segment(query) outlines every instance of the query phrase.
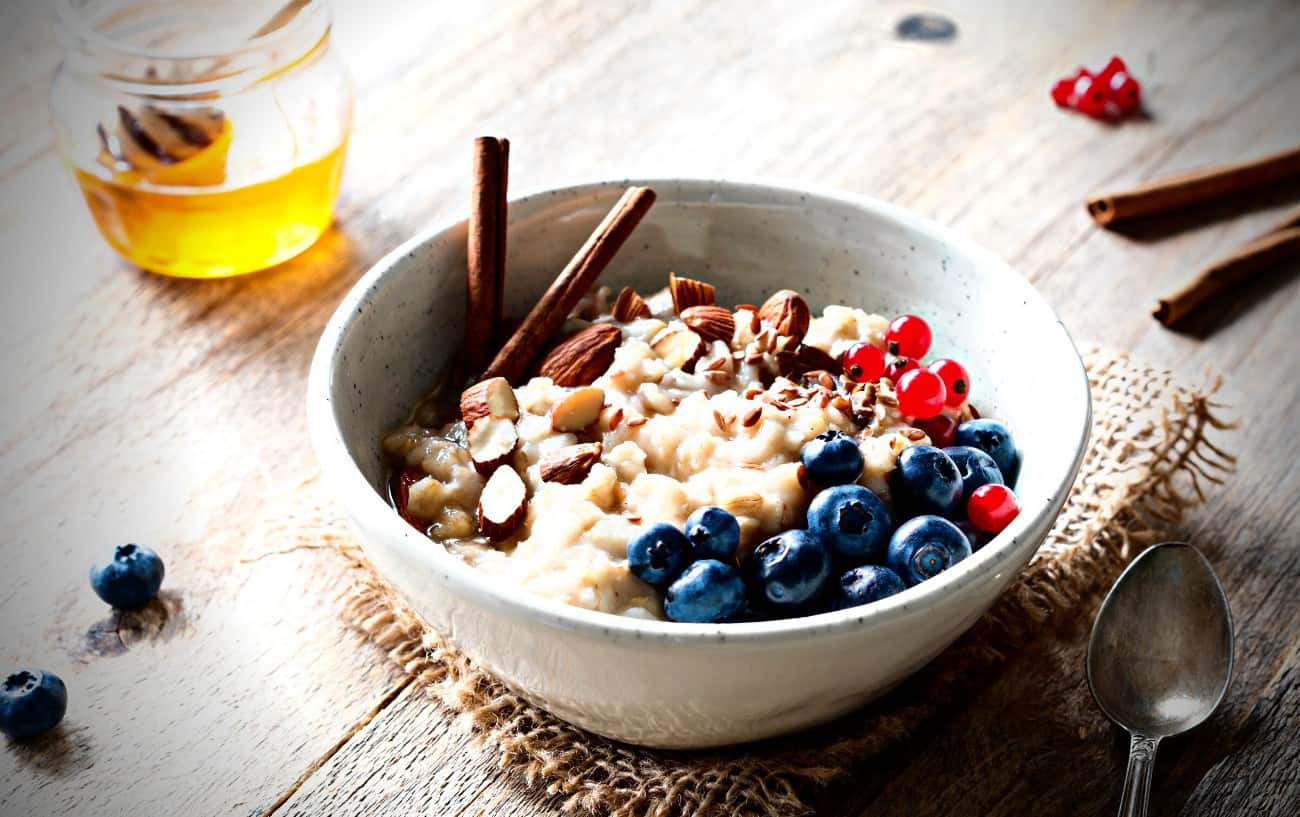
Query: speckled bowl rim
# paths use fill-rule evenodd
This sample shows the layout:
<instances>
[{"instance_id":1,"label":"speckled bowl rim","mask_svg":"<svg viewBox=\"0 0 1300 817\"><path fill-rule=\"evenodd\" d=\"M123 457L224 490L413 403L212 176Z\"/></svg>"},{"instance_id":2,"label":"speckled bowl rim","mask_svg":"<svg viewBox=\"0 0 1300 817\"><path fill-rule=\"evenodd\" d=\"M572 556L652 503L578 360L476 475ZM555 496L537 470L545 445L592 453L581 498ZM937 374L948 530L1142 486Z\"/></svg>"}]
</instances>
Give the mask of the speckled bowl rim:
<instances>
[{"instance_id":1,"label":"speckled bowl rim","mask_svg":"<svg viewBox=\"0 0 1300 817\"><path fill-rule=\"evenodd\" d=\"M1084 365L1065 326L1039 293L1000 257L960 234L898 206L868 196L814 188L783 185L779 180L751 179L655 178L590 181L557 188L537 189L510 200L512 207L543 197L580 199L607 190L642 184L653 189L717 193L723 189L749 196L789 197L808 207L821 200L866 210L909 229L941 241L991 274L1015 280L1056 320L1050 331L1060 332L1072 353L1077 393L1061 398L1084 406L1080 426L1060 429L1063 436L1073 435L1075 447L1071 463L1042 505L1025 509L1001 534L956 566L898 595L864 606L798 618L771 621L704 624L644 620L584 609L530 593L496 586L482 573L412 529L376 491L349 453L332 408L331 389L341 343L363 304L385 285L387 276L403 259L444 232L462 225L465 219L449 219L424 230L383 257L362 276L344 298L325 327L313 357L307 391L309 433L326 478L348 512L382 535L479 604L503 614L594 637L691 645L764 645L787 641L837 637L892 621L925 614L932 601L976 582L996 580L1007 570L1019 571L1037 549L1062 507L1084 456L1092 418L1090 389ZM1043 526L1043 536L1035 536L1030 529ZM1039 539L1026 548L1029 536ZM375 429L376 440L384 429Z\"/></svg>"}]
</instances>

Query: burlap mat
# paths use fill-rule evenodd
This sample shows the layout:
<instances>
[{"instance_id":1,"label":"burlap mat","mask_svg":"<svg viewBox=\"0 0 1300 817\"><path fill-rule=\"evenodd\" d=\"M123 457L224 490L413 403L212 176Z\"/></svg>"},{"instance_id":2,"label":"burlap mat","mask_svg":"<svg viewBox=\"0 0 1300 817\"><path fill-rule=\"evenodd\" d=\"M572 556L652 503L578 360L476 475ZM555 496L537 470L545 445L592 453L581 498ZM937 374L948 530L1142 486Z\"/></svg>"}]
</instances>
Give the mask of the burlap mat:
<instances>
[{"instance_id":1,"label":"burlap mat","mask_svg":"<svg viewBox=\"0 0 1300 817\"><path fill-rule=\"evenodd\" d=\"M1233 466L1233 457L1207 439L1207 430L1229 428L1214 413L1220 406L1210 401L1217 383L1197 391L1177 384L1172 375L1117 354L1094 349L1084 353L1094 400L1094 425L1088 452L1070 497L1050 534L1017 581L966 635L891 696L831 725L798 736L728 750L693 753L644 750L594 736L558 720L512 693L432 632L370 571L330 499L298 506L294 518L282 520L277 532L302 547L338 546L354 558L356 581L342 599L344 620L361 630L430 693L429 718L454 717L478 734L483 750L503 768L516 771L523 783L559 797L565 813L668 817L789 817L810 813L805 794L907 735L952 701L975 673L987 671L1034 638L1049 635L1065 615L1094 601L1134 553L1155 540Z\"/></svg>"}]
</instances>

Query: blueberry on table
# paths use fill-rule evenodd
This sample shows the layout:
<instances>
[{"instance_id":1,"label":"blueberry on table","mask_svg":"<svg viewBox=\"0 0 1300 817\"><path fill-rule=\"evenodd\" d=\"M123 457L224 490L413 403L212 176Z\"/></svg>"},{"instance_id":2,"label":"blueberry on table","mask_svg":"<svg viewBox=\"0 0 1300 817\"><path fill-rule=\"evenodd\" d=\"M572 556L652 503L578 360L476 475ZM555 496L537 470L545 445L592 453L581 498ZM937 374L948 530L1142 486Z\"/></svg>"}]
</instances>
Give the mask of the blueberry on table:
<instances>
[{"instance_id":1,"label":"blueberry on table","mask_svg":"<svg viewBox=\"0 0 1300 817\"><path fill-rule=\"evenodd\" d=\"M745 561L745 578L751 592L760 605L776 611L793 612L817 596L828 580L831 568L831 550L819 539L807 530L790 530L762 542Z\"/></svg>"},{"instance_id":2,"label":"blueberry on table","mask_svg":"<svg viewBox=\"0 0 1300 817\"><path fill-rule=\"evenodd\" d=\"M1014 441L1006 426L995 420L982 418L964 422L958 425L956 432L956 444L963 446L971 446L979 449L990 455L997 465L1006 480L1013 480L1018 459L1018 455Z\"/></svg>"},{"instance_id":3,"label":"blueberry on table","mask_svg":"<svg viewBox=\"0 0 1300 817\"><path fill-rule=\"evenodd\" d=\"M892 475L892 486L897 499L912 513L951 516L957 514L961 509L962 479L957 467L951 458L941 450L928 445L914 445L904 449L897 459L896 468Z\"/></svg>"},{"instance_id":4,"label":"blueberry on table","mask_svg":"<svg viewBox=\"0 0 1300 817\"><path fill-rule=\"evenodd\" d=\"M895 572L886 567L875 565L864 565L851 569L840 575L833 585L829 600L829 610L841 610L870 603L901 592L905 589L904 583Z\"/></svg>"},{"instance_id":5,"label":"blueberry on table","mask_svg":"<svg viewBox=\"0 0 1300 817\"><path fill-rule=\"evenodd\" d=\"M31 669L25 669L8 675L0 692L0 732L14 739L20 740L35 737L50 730L62 720L67 708L67 690L62 680L52 673Z\"/></svg>"},{"instance_id":6,"label":"blueberry on table","mask_svg":"<svg viewBox=\"0 0 1300 817\"><path fill-rule=\"evenodd\" d=\"M927 515L911 519L899 526L890 539L886 565L900 576L909 587L915 585L942 572L971 554L971 545L965 534L953 523L939 516Z\"/></svg>"},{"instance_id":7,"label":"blueberry on table","mask_svg":"<svg viewBox=\"0 0 1300 817\"><path fill-rule=\"evenodd\" d=\"M142 608L157 596L164 577L164 565L157 553L146 546L135 544L127 544L116 547L113 559L103 566L92 568L90 574L91 585L95 592L102 600L116 609L131 610Z\"/></svg>"},{"instance_id":8,"label":"blueberry on table","mask_svg":"<svg viewBox=\"0 0 1300 817\"><path fill-rule=\"evenodd\" d=\"M987 484L1005 484L1003 474L992 457L979 448L962 445L942 449L954 461L962 480L962 490L961 505L964 507L975 489Z\"/></svg>"},{"instance_id":9,"label":"blueberry on table","mask_svg":"<svg viewBox=\"0 0 1300 817\"><path fill-rule=\"evenodd\" d=\"M645 528L627 543L627 553L629 568L634 575L646 582L657 587L664 587L671 583L690 563L694 557L691 544L684 533L668 523L654 523Z\"/></svg>"},{"instance_id":10,"label":"blueberry on table","mask_svg":"<svg viewBox=\"0 0 1300 817\"><path fill-rule=\"evenodd\" d=\"M678 622L713 623L730 620L742 612L746 604L746 591L744 581L738 568L715 559L701 559L689 565L681 575L667 587L664 608L667 619Z\"/></svg>"},{"instance_id":11,"label":"blueberry on table","mask_svg":"<svg viewBox=\"0 0 1300 817\"><path fill-rule=\"evenodd\" d=\"M738 521L732 514L717 506L706 506L698 509L687 518L683 530L693 546L696 557L702 559L715 559L721 561L730 561L734 559L740 541L740 529Z\"/></svg>"},{"instance_id":12,"label":"blueberry on table","mask_svg":"<svg viewBox=\"0 0 1300 817\"><path fill-rule=\"evenodd\" d=\"M807 514L808 530L824 542L849 565L883 561L892 525L892 519L886 506L873 492L857 484L837 486L823 490L812 500Z\"/></svg>"},{"instance_id":13,"label":"blueberry on table","mask_svg":"<svg viewBox=\"0 0 1300 817\"><path fill-rule=\"evenodd\" d=\"M864 461L861 451L854 439L836 430L831 430L822 433L805 443L801 451L801 461L811 479L824 486L843 484L856 482L862 472Z\"/></svg>"}]
</instances>

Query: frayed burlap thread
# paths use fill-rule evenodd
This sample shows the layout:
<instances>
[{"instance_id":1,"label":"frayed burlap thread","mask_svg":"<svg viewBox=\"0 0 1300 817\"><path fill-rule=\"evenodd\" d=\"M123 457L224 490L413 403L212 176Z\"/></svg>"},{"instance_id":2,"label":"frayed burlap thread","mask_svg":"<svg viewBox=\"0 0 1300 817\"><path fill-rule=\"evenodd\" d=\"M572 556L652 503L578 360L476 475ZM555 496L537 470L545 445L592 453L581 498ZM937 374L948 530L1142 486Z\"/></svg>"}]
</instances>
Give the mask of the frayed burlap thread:
<instances>
[{"instance_id":1,"label":"frayed burlap thread","mask_svg":"<svg viewBox=\"0 0 1300 817\"><path fill-rule=\"evenodd\" d=\"M1065 619L1090 606L1137 550L1155 541L1235 465L1233 457L1206 435L1231 427L1216 415L1223 407L1212 401L1218 382L1197 390L1179 386L1171 374L1106 350L1090 349L1084 354L1094 401L1093 430L1079 477L1051 533L1014 584L967 634L912 679L906 689L830 725L798 736L733 749L693 753L646 750L603 739L566 724L520 698L423 625L416 615L369 569L325 497L307 525L301 517L284 533L299 543L334 541L354 560L357 579L343 599L343 617L379 646L442 706L430 709L429 717L454 717L477 735L484 751L502 768L516 772L526 786L545 788L568 814L607 814L613 817L794 817L811 812L805 797L812 787L830 782L850 767L908 736L954 701L973 674L991 670L1034 638L1048 635Z\"/></svg>"}]
</instances>

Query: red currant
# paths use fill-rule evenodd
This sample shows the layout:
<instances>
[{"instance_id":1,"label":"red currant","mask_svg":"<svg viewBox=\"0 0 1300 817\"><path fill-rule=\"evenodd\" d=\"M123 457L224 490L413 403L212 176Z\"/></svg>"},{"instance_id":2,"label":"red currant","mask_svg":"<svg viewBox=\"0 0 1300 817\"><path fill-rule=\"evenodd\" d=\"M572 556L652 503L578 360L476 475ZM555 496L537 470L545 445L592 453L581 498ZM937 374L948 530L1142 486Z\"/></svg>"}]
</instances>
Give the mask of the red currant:
<instances>
[{"instance_id":1,"label":"red currant","mask_svg":"<svg viewBox=\"0 0 1300 817\"><path fill-rule=\"evenodd\" d=\"M850 380L861 383L878 381L885 372L886 365L884 353L877 347L869 343L860 343L851 347L843 354L841 362L844 373Z\"/></svg>"},{"instance_id":2,"label":"red currant","mask_svg":"<svg viewBox=\"0 0 1300 817\"><path fill-rule=\"evenodd\" d=\"M930 363L927 368L936 374L942 379L947 390L947 406L954 408L960 408L968 399L970 391L970 378L964 367L959 363L950 359L939 359Z\"/></svg>"},{"instance_id":3,"label":"red currant","mask_svg":"<svg viewBox=\"0 0 1300 817\"><path fill-rule=\"evenodd\" d=\"M947 395L943 381L936 373L920 368L905 373L897 384L896 390L900 412L907 417L925 419L934 417L942 411Z\"/></svg>"},{"instance_id":4,"label":"red currant","mask_svg":"<svg viewBox=\"0 0 1300 817\"><path fill-rule=\"evenodd\" d=\"M1108 100L1108 96L1100 83L1090 79L1080 79L1076 84L1076 94L1075 107L1082 113L1095 118L1104 118L1106 114L1106 104Z\"/></svg>"},{"instance_id":5,"label":"red currant","mask_svg":"<svg viewBox=\"0 0 1300 817\"><path fill-rule=\"evenodd\" d=\"M926 433L930 439L933 446L941 448L949 447L955 444L955 435L957 424L955 420L943 413L930 418L920 419L915 422L915 427Z\"/></svg>"},{"instance_id":6,"label":"red currant","mask_svg":"<svg viewBox=\"0 0 1300 817\"><path fill-rule=\"evenodd\" d=\"M1059 80L1053 84L1051 91L1051 97L1058 106L1063 107L1068 107L1070 98L1074 84L1072 79L1067 78Z\"/></svg>"},{"instance_id":7,"label":"red currant","mask_svg":"<svg viewBox=\"0 0 1300 817\"><path fill-rule=\"evenodd\" d=\"M1110 78L1121 72L1126 73L1127 68L1123 60L1117 56L1113 56L1102 70L1097 75L1097 79L1104 85L1109 84Z\"/></svg>"},{"instance_id":8,"label":"red currant","mask_svg":"<svg viewBox=\"0 0 1300 817\"><path fill-rule=\"evenodd\" d=\"M907 357L890 357L887 362L885 371L885 375L896 384L897 384L903 375L910 371L921 368L919 362L913 358Z\"/></svg>"},{"instance_id":9,"label":"red currant","mask_svg":"<svg viewBox=\"0 0 1300 817\"><path fill-rule=\"evenodd\" d=\"M1113 75L1107 84L1107 89L1111 98L1118 107L1119 110L1123 115L1137 110L1140 105L1140 84L1128 73L1122 71Z\"/></svg>"},{"instance_id":10,"label":"red currant","mask_svg":"<svg viewBox=\"0 0 1300 817\"><path fill-rule=\"evenodd\" d=\"M922 318L912 315L904 315L894 319L890 324L886 336L887 350L891 355L909 357L918 359L924 357L930 348L932 337L930 328Z\"/></svg>"},{"instance_id":11,"label":"red currant","mask_svg":"<svg viewBox=\"0 0 1300 817\"><path fill-rule=\"evenodd\" d=\"M977 488L972 492L967 505L967 515L970 522L978 529L993 534L999 533L1007 527L1020 511L1015 495L1009 488L1002 484L990 483Z\"/></svg>"}]
</instances>

